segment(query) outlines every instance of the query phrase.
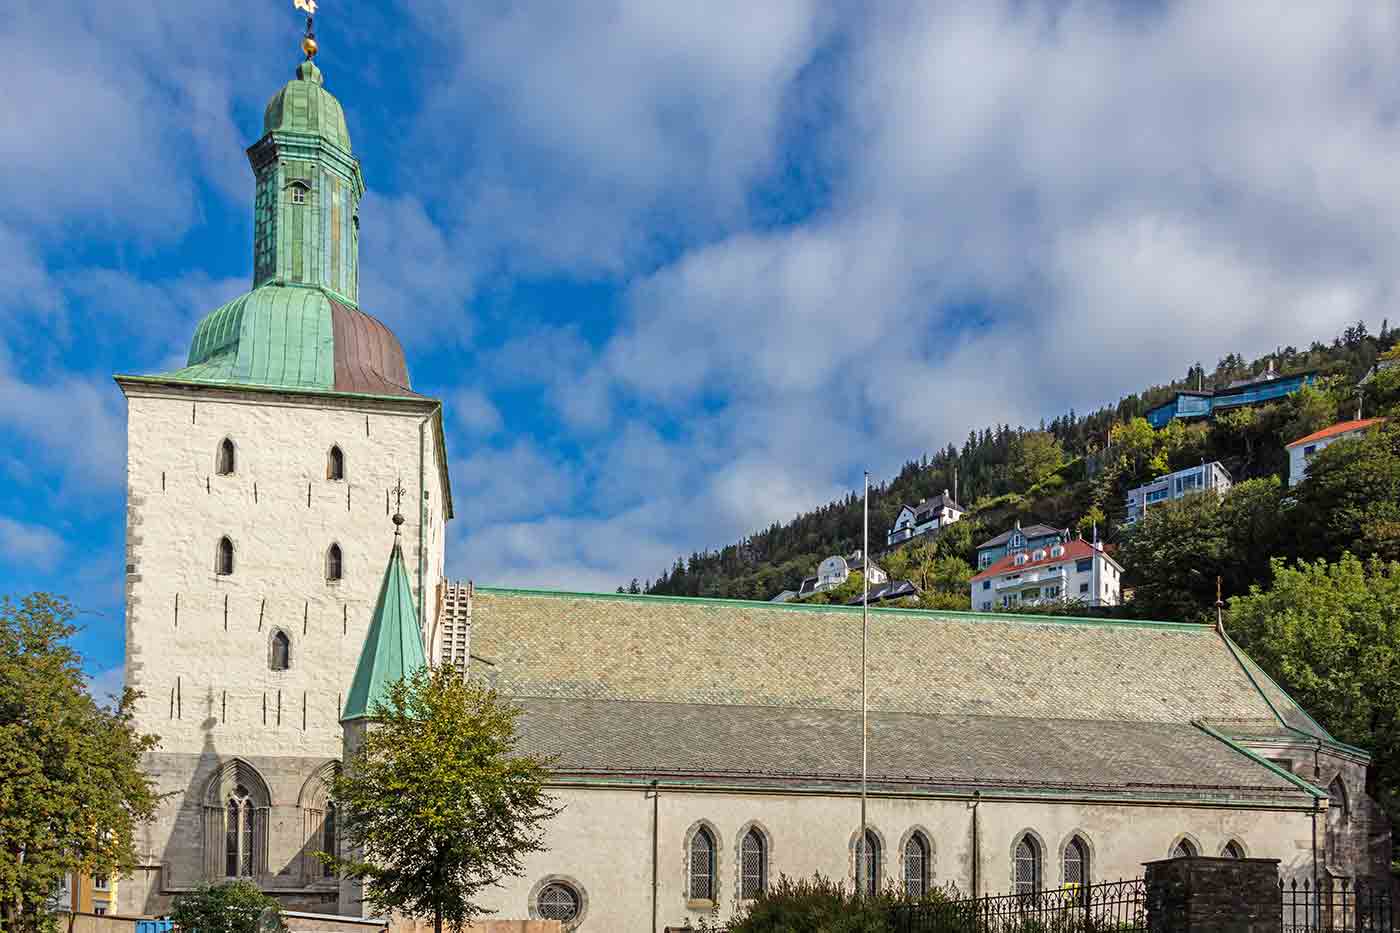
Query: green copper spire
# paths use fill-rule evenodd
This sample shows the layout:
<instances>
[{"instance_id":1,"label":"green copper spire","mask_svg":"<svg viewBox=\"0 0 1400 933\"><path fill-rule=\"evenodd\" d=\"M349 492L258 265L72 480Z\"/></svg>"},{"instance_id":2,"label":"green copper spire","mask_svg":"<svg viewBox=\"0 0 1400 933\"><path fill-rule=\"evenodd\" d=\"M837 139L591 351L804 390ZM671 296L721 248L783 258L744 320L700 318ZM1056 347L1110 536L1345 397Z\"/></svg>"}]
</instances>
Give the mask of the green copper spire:
<instances>
[{"instance_id":1,"label":"green copper spire","mask_svg":"<svg viewBox=\"0 0 1400 933\"><path fill-rule=\"evenodd\" d=\"M254 288L268 284L300 284L318 286L351 303L358 303L358 206L365 189L358 160L354 156L342 106L324 87L324 76L310 58L297 66L295 77L271 98L264 114L264 136L246 151L256 178L254 241Z\"/></svg>"},{"instance_id":2,"label":"green copper spire","mask_svg":"<svg viewBox=\"0 0 1400 933\"><path fill-rule=\"evenodd\" d=\"M410 575L405 567L400 545L400 527L404 520L401 514L395 514L395 540L371 622L341 718L342 722L369 718L376 705L387 697L389 685L427 665L420 628L412 596Z\"/></svg>"}]
</instances>

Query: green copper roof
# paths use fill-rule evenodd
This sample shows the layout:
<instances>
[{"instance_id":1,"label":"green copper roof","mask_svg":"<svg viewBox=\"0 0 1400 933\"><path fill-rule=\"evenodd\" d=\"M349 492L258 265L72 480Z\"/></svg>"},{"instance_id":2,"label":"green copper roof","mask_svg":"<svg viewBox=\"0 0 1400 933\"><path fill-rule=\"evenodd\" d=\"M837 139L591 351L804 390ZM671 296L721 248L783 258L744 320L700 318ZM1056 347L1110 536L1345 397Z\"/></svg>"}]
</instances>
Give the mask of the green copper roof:
<instances>
[{"instance_id":1,"label":"green copper roof","mask_svg":"<svg viewBox=\"0 0 1400 933\"><path fill-rule=\"evenodd\" d=\"M297 68L297 77L291 81L270 100L265 110L264 133L280 132L320 137L339 146L348 152L352 147L342 107L335 97L324 89L322 72L313 62L304 60Z\"/></svg>"},{"instance_id":2,"label":"green copper roof","mask_svg":"<svg viewBox=\"0 0 1400 933\"><path fill-rule=\"evenodd\" d=\"M374 707L387 698L390 684L427 665L420 628L412 597L409 574L405 567L397 536L341 719L346 721L371 717Z\"/></svg>"},{"instance_id":3,"label":"green copper roof","mask_svg":"<svg viewBox=\"0 0 1400 933\"><path fill-rule=\"evenodd\" d=\"M334 359L334 336L329 298L317 288L265 286L234 299L203 318L194 333L186 367L168 375L188 381L226 383L248 383L295 388L333 388L335 382Z\"/></svg>"}]
</instances>

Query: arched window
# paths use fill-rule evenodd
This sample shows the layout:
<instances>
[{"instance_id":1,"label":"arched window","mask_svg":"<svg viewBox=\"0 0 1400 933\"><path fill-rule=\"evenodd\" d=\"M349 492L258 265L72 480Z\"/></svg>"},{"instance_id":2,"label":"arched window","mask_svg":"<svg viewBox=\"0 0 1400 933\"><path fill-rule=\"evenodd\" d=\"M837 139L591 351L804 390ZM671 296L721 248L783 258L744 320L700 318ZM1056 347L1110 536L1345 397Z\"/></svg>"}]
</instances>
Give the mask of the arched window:
<instances>
[{"instance_id":1,"label":"arched window","mask_svg":"<svg viewBox=\"0 0 1400 933\"><path fill-rule=\"evenodd\" d=\"M570 885L560 882L552 882L539 891L536 901L536 909L541 919L562 921L566 923L573 921L579 915L580 896Z\"/></svg>"},{"instance_id":2,"label":"arched window","mask_svg":"<svg viewBox=\"0 0 1400 933\"><path fill-rule=\"evenodd\" d=\"M254 810L251 798L245 787L238 785L228 799L225 824L226 850L226 875L230 877L249 877L253 876L254 852Z\"/></svg>"},{"instance_id":3,"label":"arched window","mask_svg":"<svg viewBox=\"0 0 1400 933\"><path fill-rule=\"evenodd\" d=\"M345 477L345 459L342 450L336 445L331 448L328 455L327 470L327 478L333 480L343 480Z\"/></svg>"},{"instance_id":4,"label":"arched window","mask_svg":"<svg viewBox=\"0 0 1400 933\"><path fill-rule=\"evenodd\" d=\"M328 550L326 560L326 577L328 581L338 581L342 579L343 565L341 549L338 544L332 544Z\"/></svg>"},{"instance_id":5,"label":"arched window","mask_svg":"<svg viewBox=\"0 0 1400 933\"><path fill-rule=\"evenodd\" d=\"M766 889L767 875L767 861L766 842L761 832L756 828L751 828L743 838L741 848L741 898L746 899L755 898Z\"/></svg>"},{"instance_id":6,"label":"arched window","mask_svg":"<svg viewBox=\"0 0 1400 933\"><path fill-rule=\"evenodd\" d=\"M700 827L692 837L689 849L689 899L713 900L715 875L715 859L716 843L708 828Z\"/></svg>"},{"instance_id":7,"label":"arched window","mask_svg":"<svg viewBox=\"0 0 1400 933\"><path fill-rule=\"evenodd\" d=\"M236 449L230 438L226 438L220 443L216 461L216 473L220 475L230 475L234 473L236 468Z\"/></svg>"},{"instance_id":8,"label":"arched window","mask_svg":"<svg viewBox=\"0 0 1400 933\"><path fill-rule=\"evenodd\" d=\"M1015 894L1033 894L1041 888L1041 853L1039 843L1028 833L1021 837L1015 849L1014 863Z\"/></svg>"},{"instance_id":9,"label":"arched window","mask_svg":"<svg viewBox=\"0 0 1400 933\"><path fill-rule=\"evenodd\" d=\"M860 890L867 896L875 896L879 889L881 853L879 840L873 831L867 829L857 844L856 856L859 869L859 880Z\"/></svg>"},{"instance_id":10,"label":"arched window","mask_svg":"<svg viewBox=\"0 0 1400 933\"><path fill-rule=\"evenodd\" d=\"M904 849L904 890L907 895L914 898L922 898L928 891L928 882L929 844L922 832L914 831L906 841Z\"/></svg>"},{"instance_id":11,"label":"arched window","mask_svg":"<svg viewBox=\"0 0 1400 933\"><path fill-rule=\"evenodd\" d=\"M327 801L324 812L322 840L323 851L332 856L337 855L336 821L337 809L334 801ZM323 875L328 878L334 874L330 865L323 865Z\"/></svg>"},{"instance_id":12,"label":"arched window","mask_svg":"<svg viewBox=\"0 0 1400 933\"><path fill-rule=\"evenodd\" d=\"M1329 803L1329 814L1336 814L1330 816L1330 821L1338 823L1346 822L1349 818L1349 805L1348 796L1345 785L1339 774L1330 784L1328 789Z\"/></svg>"},{"instance_id":13,"label":"arched window","mask_svg":"<svg viewBox=\"0 0 1400 933\"><path fill-rule=\"evenodd\" d=\"M279 631L273 635L271 646L270 668L274 671L284 671L290 668L290 640L285 632Z\"/></svg>"},{"instance_id":14,"label":"arched window","mask_svg":"<svg viewBox=\"0 0 1400 933\"><path fill-rule=\"evenodd\" d=\"M1222 853L1222 857L1236 859L1241 859L1246 856L1241 845L1236 840L1230 840L1223 849Z\"/></svg>"},{"instance_id":15,"label":"arched window","mask_svg":"<svg viewBox=\"0 0 1400 933\"><path fill-rule=\"evenodd\" d=\"M220 540L217 550L216 559L216 575L232 575L234 571L234 547L232 541L225 535Z\"/></svg>"},{"instance_id":16,"label":"arched window","mask_svg":"<svg viewBox=\"0 0 1400 933\"><path fill-rule=\"evenodd\" d=\"M1089 883L1089 857L1087 844L1078 836L1074 836L1067 844L1063 853L1063 876L1064 884L1082 887Z\"/></svg>"},{"instance_id":17,"label":"arched window","mask_svg":"<svg viewBox=\"0 0 1400 933\"><path fill-rule=\"evenodd\" d=\"M294 182L290 187L290 194L291 202L295 204L305 204L307 201L308 187L302 183L298 182Z\"/></svg>"},{"instance_id":18,"label":"arched window","mask_svg":"<svg viewBox=\"0 0 1400 933\"><path fill-rule=\"evenodd\" d=\"M1171 854L1171 858L1195 857L1198 853L1196 847L1189 839L1184 837L1178 841Z\"/></svg>"}]
</instances>

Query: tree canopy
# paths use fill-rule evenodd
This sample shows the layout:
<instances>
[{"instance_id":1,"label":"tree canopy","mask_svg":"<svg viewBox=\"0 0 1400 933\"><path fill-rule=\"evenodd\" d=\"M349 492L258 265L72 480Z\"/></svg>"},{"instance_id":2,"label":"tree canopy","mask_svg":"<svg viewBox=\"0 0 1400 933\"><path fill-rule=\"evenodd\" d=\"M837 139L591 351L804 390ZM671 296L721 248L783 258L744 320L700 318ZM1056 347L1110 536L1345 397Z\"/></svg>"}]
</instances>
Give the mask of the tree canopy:
<instances>
[{"instance_id":1,"label":"tree canopy","mask_svg":"<svg viewBox=\"0 0 1400 933\"><path fill-rule=\"evenodd\" d=\"M130 870L136 862L133 839L135 826L154 817L159 798L152 782L140 769L141 754L155 747L157 737L139 734L132 726L132 708L138 695L129 690L114 705L102 706L88 694L79 656L68 642L75 631L72 605L62 599L36 592L15 603L7 598L0 603L0 921L4 930L27 931L42 928L51 898L68 873L116 876Z\"/></svg>"},{"instance_id":2,"label":"tree canopy","mask_svg":"<svg viewBox=\"0 0 1400 933\"><path fill-rule=\"evenodd\" d=\"M201 884L195 891L176 895L172 905L171 918L178 929L195 933L263 933L267 929L286 929L281 921L279 901L261 892L255 884L244 879L218 885ZM265 926L260 922L264 916L277 917L275 923Z\"/></svg>"},{"instance_id":3,"label":"tree canopy","mask_svg":"<svg viewBox=\"0 0 1400 933\"><path fill-rule=\"evenodd\" d=\"M501 701L493 691L465 682L455 667L424 668L391 685L386 701L375 708L362 743L331 787L344 827L345 858L322 852L317 855L340 875L362 882L365 900L378 910L432 918L439 933L445 921L455 930L487 912L476 900L479 891L523 870L522 856L543 850L544 824L559 812L542 787L547 776L546 762L516 753L515 722L520 710Z\"/></svg>"}]
</instances>

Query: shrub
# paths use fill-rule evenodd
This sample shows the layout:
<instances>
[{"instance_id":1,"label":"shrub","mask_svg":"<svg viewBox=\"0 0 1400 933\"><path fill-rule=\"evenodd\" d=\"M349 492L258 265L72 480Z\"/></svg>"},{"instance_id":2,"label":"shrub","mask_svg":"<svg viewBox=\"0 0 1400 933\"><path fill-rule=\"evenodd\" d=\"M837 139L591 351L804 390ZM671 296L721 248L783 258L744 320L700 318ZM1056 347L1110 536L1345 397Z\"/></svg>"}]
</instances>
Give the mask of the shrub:
<instances>
[{"instance_id":1,"label":"shrub","mask_svg":"<svg viewBox=\"0 0 1400 933\"><path fill-rule=\"evenodd\" d=\"M809 879L793 880L784 875L766 891L760 894L729 927L729 933L894 933L892 908L900 904L946 902L954 896L953 889L935 889L921 899L912 899L890 887L869 898L858 898L842 884L818 874Z\"/></svg>"}]
</instances>

